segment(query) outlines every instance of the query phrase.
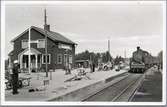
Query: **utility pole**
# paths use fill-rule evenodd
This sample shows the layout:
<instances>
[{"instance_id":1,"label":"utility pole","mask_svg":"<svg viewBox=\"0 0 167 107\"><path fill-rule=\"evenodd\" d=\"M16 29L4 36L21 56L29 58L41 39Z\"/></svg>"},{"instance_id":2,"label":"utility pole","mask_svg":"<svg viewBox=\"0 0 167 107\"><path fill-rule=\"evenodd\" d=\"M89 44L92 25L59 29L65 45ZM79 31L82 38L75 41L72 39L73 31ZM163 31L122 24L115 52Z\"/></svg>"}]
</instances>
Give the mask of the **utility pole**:
<instances>
[{"instance_id":1,"label":"utility pole","mask_svg":"<svg viewBox=\"0 0 167 107\"><path fill-rule=\"evenodd\" d=\"M45 8L44 15L44 24L45 38L45 65L46 77L48 77L48 66L47 61L48 61L47 48L47 32L45 28L47 25L47 21L46 10Z\"/></svg>"},{"instance_id":2,"label":"utility pole","mask_svg":"<svg viewBox=\"0 0 167 107\"><path fill-rule=\"evenodd\" d=\"M126 64L126 48L124 51L124 61Z\"/></svg>"},{"instance_id":3,"label":"utility pole","mask_svg":"<svg viewBox=\"0 0 167 107\"><path fill-rule=\"evenodd\" d=\"M31 32L31 27L29 28L28 41L28 60L29 72L30 75L31 71L31 57L30 53L31 43L30 44L31 40L30 42L31 38L30 40Z\"/></svg>"},{"instance_id":4,"label":"utility pole","mask_svg":"<svg viewBox=\"0 0 167 107\"><path fill-rule=\"evenodd\" d=\"M108 61L110 61L110 39L108 37Z\"/></svg>"},{"instance_id":5,"label":"utility pole","mask_svg":"<svg viewBox=\"0 0 167 107\"><path fill-rule=\"evenodd\" d=\"M126 60L126 49L124 52L124 57Z\"/></svg>"},{"instance_id":6,"label":"utility pole","mask_svg":"<svg viewBox=\"0 0 167 107\"><path fill-rule=\"evenodd\" d=\"M110 54L110 40L108 40L108 51Z\"/></svg>"}]
</instances>

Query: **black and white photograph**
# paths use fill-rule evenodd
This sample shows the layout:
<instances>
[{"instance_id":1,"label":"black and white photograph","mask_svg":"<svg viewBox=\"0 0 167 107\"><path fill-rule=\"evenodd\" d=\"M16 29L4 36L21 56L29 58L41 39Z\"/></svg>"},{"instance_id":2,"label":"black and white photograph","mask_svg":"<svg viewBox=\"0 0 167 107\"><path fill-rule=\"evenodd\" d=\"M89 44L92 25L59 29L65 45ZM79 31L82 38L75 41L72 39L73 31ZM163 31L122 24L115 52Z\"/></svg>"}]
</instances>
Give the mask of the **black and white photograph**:
<instances>
[{"instance_id":1,"label":"black and white photograph","mask_svg":"<svg viewBox=\"0 0 167 107\"><path fill-rule=\"evenodd\" d=\"M1 104L4 105L165 105L166 103L166 1L142 1L137 1L54 1L4 1L1 5Z\"/></svg>"}]
</instances>

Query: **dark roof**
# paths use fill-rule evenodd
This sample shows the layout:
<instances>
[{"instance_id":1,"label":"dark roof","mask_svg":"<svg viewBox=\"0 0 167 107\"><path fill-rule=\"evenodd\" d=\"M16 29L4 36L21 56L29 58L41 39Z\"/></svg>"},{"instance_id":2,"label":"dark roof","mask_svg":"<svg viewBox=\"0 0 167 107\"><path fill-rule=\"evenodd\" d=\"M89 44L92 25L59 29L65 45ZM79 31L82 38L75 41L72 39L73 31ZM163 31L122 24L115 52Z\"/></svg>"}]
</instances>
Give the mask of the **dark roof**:
<instances>
[{"instance_id":1,"label":"dark roof","mask_svg":"<svg viewBox=\"0 0 167 107\"><path fill-rule=\"evenodd\" d=\"M31 29L34 29L41 33L41 34L46 35L45 32L47 32L47 36L51 39L55 41L55 40L58 41L71 44L76 44L76 43L70 40L59 33L51 31L48 31L38 27L32 26L31 25ZM26 30L18 36L11 41L12 43L14 41L28 31L28 29Z\"/></svg>"}]
</instances>

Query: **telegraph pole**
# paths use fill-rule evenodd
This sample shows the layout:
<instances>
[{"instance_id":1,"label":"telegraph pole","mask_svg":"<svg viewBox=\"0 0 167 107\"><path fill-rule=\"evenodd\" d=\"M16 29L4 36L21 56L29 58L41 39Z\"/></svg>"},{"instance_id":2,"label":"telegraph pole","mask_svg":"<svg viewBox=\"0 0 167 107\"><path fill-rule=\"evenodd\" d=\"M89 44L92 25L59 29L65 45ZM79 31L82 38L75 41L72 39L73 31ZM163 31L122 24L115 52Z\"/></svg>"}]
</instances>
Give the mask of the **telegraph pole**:
<instances>
[{"instance_id":1,"label":"telegraph pole","mask_svg":"<svg viewBox=\"0 0 167 107\"><path fill-rule=\"evenodd\" d=\"M124 51L124 61L126 64L126 48Z\"/></svg>"},{"instance_id":2,"label":"telegraph pole","mask_svg":"<svg viewBox=\"0 0 167 107\"><path fill-rule=\"evenodd\" d=\"M31 57L30 53L31 43L30 39L31 40L30 38L31 34L31 26L29 29L29 33L28 36L29 34L28 39L28 61L29 71L29 75L31 72Z\"/></svg>"},{"instance_id":3,"label":"telegraph pole","mask_svg":"<svg viewBox=\"0 0 167 107\"><path fill-rule=\"evenodd\" d=\"M110 54L110 40L108 40L108 51Z\"/></svg>"},{"instance_id":4,"label":"telegraph pole","mask_svg":"<svg viewBox=\"0 0 167 107\"><path fill-rule=\"evenodd\" d=\"M124 52L124 57L126 60L126 49Z\"/></svg>"},{"instance_id":5,"label":"telegraph pole","mask_svg":"<svg viewBox=\"0 0 167 107\"><path fill-rule=\"evenodd\" d=\"M109 52L108 57L108 61L110 61L110 39L108 39L108 54Z\"/></svg>"},{"instance_id":6,"label":"telegraph pole","mask_svg":"<svg viewBox=\"0 0 167 107\"><path fill-rule=\"evenodd\" d=\"M45 65L46 77L48 77L48 66L47 61L48 61L47 48L47 32L45 28L47 25L47 21L46 10L45 8L44 15L45 15L44 18L44 24L45 38Z\"/></svg>"}]
</instances>

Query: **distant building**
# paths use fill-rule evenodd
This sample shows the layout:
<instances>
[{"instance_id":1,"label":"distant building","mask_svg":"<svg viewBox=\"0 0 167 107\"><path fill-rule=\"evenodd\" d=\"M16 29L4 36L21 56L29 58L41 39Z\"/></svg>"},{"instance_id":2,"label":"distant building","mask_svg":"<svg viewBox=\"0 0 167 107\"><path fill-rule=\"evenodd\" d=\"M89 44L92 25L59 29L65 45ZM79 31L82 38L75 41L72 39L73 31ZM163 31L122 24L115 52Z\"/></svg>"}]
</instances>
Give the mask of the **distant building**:
<instances>
[{"instance_id":1,"label":"distant building","mask_svg":"<svg viewBox=\"0 0 167 107\"><path fill-rule=\"evenodd\" d=\"M75 63L76 67L81 67L88 68L89 66L89 60L75 60Z\"/></svg>"},{"instance_id":2,"label":"distant building","mask_svg":"<svg viewBox=\"0 0 167 107\"><path fill-rule=\"evenodd\" d=\"M50 26L45 23L44 28L44 29L38 27L32 26L30 28L30 38L31 42L30 49L30 67L31 69L35 68L39 69L37 68L45 69L45 63L47 62L48 65L48 69L62 69L65 67L66 63L71 63L73 67L74 63L75 49L76 43L75 43L62 35L61 34L56 32L50 31ZM26 30L11 41L13 44L13 52L12 50L9 54L10 62L13 62L14 60L18 60L20 65L20 68L27 69L29 68L29 50L28 45L29 29ZM47 34L47 61L46 60L45 47L45 37Z\"/></svg>"}]
</instances>

